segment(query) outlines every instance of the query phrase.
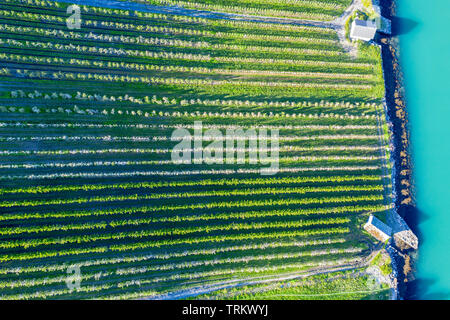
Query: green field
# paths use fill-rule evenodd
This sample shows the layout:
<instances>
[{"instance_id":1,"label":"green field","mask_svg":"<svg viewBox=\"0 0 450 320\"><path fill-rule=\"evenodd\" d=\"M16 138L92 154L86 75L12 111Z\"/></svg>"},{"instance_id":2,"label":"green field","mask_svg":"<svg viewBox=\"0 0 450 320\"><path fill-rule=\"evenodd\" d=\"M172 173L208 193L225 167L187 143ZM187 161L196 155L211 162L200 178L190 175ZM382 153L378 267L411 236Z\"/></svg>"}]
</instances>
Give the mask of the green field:
<instances>
[{"instance_id":1,"label":"green field","mask_svg":"<svg viewBox=\"0 0 450 320\"><path fill-rule=\"evenodd\" d=\"M383 212L390 206L390 173L386 165L387 142L383 130L385 123L382 101L384 87L378 47L361 44L356 59L344 50L335 31L326 28L199 18L82 6L82 26L79 31L66 28L66 4L49 1L0 1L0 283L0 298L7 299L131 298L151 297L216 283L281 276L344 266L359 266L372 251L371 239L360 228L370 213ZM269 176L259 174L265 163L250 164L248 151L244 150L247 160L245 164L179 164L171 162L171 151L177 143L170 138L174 129L184 128L193 134L195 121L202 121L203 130L258 129L279 130L279 173ZM311 14L317 3L337 4L329 15L335 15L351 1L322 1L307 1L309 7L290 6L291 10ZM81 267L81 286L73 292L66 286L67 269L72 266ZM281 0L243 0L235 2L247 7L283 7ZM357 283L365 278L357 274L350 281ZM192 5L213 3L209 1L189 1ZM332 288L310 289L334 292ZM225 6L230 1L218 1Z\"/></svg>"},{"instance_id":2,"label":"green field","mask_svg":"<svg viewBox=\"0 0 450 320\"><path fill-rule=\"evenodd\" d=\"M223 299L232 300L380 300L389 299L390 291L386 285L377 284L375 280L366 275L362 269L356 269L351 271L336 272L325 274L312 276L301 279L280 281L269 283L251 285L247 285L239 287L227 288L215 291L209 294L202 294L195 298L206 300L212 299L217 300Z\"/></svg>"}]
</instances>

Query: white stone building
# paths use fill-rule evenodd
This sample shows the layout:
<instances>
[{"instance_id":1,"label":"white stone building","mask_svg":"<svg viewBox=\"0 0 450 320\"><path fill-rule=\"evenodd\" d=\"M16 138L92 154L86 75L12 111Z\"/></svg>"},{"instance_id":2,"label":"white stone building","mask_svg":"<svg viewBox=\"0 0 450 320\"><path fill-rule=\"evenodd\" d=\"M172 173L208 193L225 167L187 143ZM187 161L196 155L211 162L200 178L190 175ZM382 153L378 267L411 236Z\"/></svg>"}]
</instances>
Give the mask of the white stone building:
<instances>
[{"instance_id":1,"label":"white stone building","mask_svg":"<svg viewBox=\"0 0 450 320\"><path fill-rule=\"evenodd\" d=\"M353 40L359 40L368 41L372 40L375 36L377 30L377 26L376 21L355 19L352 23L350 33L350 38Z\"/></svg>"}]
</instances>

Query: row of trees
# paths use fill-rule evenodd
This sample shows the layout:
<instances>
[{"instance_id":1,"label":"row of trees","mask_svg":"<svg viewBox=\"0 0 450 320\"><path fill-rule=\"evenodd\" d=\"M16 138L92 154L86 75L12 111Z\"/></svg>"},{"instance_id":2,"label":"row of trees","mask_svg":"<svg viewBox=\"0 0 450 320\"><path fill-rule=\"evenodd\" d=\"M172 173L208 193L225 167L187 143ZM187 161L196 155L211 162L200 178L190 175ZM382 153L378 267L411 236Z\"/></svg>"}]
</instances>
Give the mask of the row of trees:
<instances>
[{"instance_id":1,"label":"row of trees","mask_svg":"<svg viewBox=\"0 0 450 320\"><path fill-rule=\"evenodd\" d=\"M262 16L270 16L280 18L290 18L316 20L331 20L339 15L341 7L334 4L320 2L320 7L315 6L319 3L310 1L290 3L286 4L282 3L284 9L266 9L276 7L277 0L272 0L268 3L258 5L251 1L247 1L247 4L241 2L236 5L226 5L230 2L219 1L219 3L215 2L210 2L206 3L197 1L161 0L145 0L152 4L178 6L188 8L203 10L224 12ZM329 13L331 9L335 9L336 15L330 15ZM320 9L325 7L325 11Z\"/></svg>"},{"instance_id":2,"label":"row of trees","mask_svg":"<svg viewBox=\"0 0 450 320\"><path fill-rule=\"evenodd\" d=\"M120 244L111 245L109 250L122 252L125 251L144 250L150 248L158 248L164 246L170 246L186 244L217 243L221 243L227 241L241 241L261 239L270 239L275 242L278 239L303 237L308 238L316 236L345 235L351 231L348 227L329 227L320 229L318 228L303 230L292 230L286 231L278 230L275 232L261 232L255 233L249 232L238 234L231 234L211 236L206 236L191 238L172 239L148 241L144 242Z\"/></svg>"},{"instance_id":3,"label":"row of trees","mask_svg":"<svg viewBox=\"0 0 450 320\"><path fill-rule=\"evenodd\" d=\"M95 123L77 122L46 123L38 122L33 123L29 122L0 122L0 127L5 128L19 128L23 129L30 128L37 128L44 129L48 128L59 129L69 128L78 129L125 129L144 130L148 129L153 130L162 130L183 128L188 129L193 129L194 125L188 123L176 124L158 124L130 123L125 124L117 123ZM239 125L233 124L211 124L203 124L203 129L232 129L255 128L286 130L341 130L376 129L376 126L363 124L359 125L335 125L319 124L307 125L277 124L273 125L263 124L254 125L254 124L243 123ZM380 147L368 146L349 146L349 151L356 147L356 150L375 150ZM329 146L329 148L333 148L333 146Z\"/></svg>"},{"instance_id":4,"label":"row of trees","mask_svg":"<svg viewBox=\"0 0 450 320\"><path fill-rule=\"evenodd\" d=\"M69 172L59 173L15 175L11 174L5 174L0 176L0 180L20 180L24 179L29 180L47 180L71 178L98 178L139 177L158 176L163 177L178 176L182 177L187 175L192 176L197 175L219 175L260 174L261 172L260 168L256 169L244 169L221 169L199 170L184 170L170 171L160 170L138 171L102 172L104 173L90 172ZM352 165L350 166L330 166L298 167L282 167L274 170L274 174L281 173L322 172L359 172L380 171L380 165Z\"/></svg>"},{"instance_id":5,"label":"row of trees","mask_svg":"<svg viewBox=\"0 0 450 320\"><path fill-rule=\"evenodd\" d=\"M321 59L319 56L314 58L310 60L292 59L268 58L255 58L227 56L215 56L214 60L218 62L227 62L259 64L278 65L314 66L328 67L332 68L343 67L353 69L370 71L374 71L374 65L370 63L353 62L343 61L329 61Z\"/></svg>"},{"instance_id":6,"label":"row of trees","mask_svg":"<svg viewBox=\"0 0 450 320\"><path fill-rule=\"evenodd\" d=\"M56 205L79 204L97 202L137 201L167 199L201 198L210 197L230 197L243 196L266 195L286 195L290 194L299 195L313 193L342 193L347 192L352 193L356 191L363 192L380 191L384 190L382 186L353 186L347 185L345 186L304 187L265 188L261 188L225 190L200 191L190 192L164 193L140 194L122 195L111 195L97 196L86 198L71 198L36 200L26 200L4 201L0 202L0 207L4 208L17 207L28 207ZM27 232L33 232L32 228L19 228L20 233ZM12 231L7 228L0 230L0 234L8 234Z\"/></svg>"},{"instance_id":7,"label":"row of trees","mask_svg":"<svg viewBox=\"0 0 450 320\"><path fill-rule=\"evenodd\" d=\"M90 217L104 217L118 215L139 215L158 212L161 217L163 211L174 212L181 210L186 210L185 215L190 210L208 209L207 204L198 204L195 206L183 206L177 205L160 207L144 206L110 209L106 209L69 211L35 212L5 214L0 216L0 221L22 220L35 219L60 219ZM355 209L348 209L348 203L362 201L379 201L383 199L381 196L373 195L369 197L365 196L361 197L342 197L324 198L316 201L316 203L325 204L328 206L332 203L337 204L343 204L343 206L337 207L328 207L329 211L324 211L324 208L300 209L293 211L289 209L282 210L278 209L274 211L269 209L271 213L267 213L267 210L250 211L249 214L259 216L266 214L269 216L299 215L340 213L351 212L359 212L362 208L373 211L379 211L380 205L372 205L353 204ZM314 204L314 199L288 199L287 202L279 202L282 200L276 200L276 202L269 202L265 201L255 202L258 206L272 206L281 205ZM223 210L227 210L236 207L251 207L248 202L233 202L227 207L223 207L223 202L218 202L208 206L212 208L219 208ZM222 213L226 215L238 217L243 213ZM175 221L180 221L180 218L174 217ZM190 220L197 220L191 216Z\"/></svg>"},{"instance_id":8,"label":"row of trees","mask_svg":"<svg viewBox=\"0 0 450 320\"><path fill-rule=\"evenodd\" d=\"M96 191L112 189L119 189L123 190L134 189L151 189L185 187L226 186L245 186L272 185L324 183L358 182L381 181L381 177L374 175L342 175L340 176L308 176L269 178L256 178L238 179L234 178L228 179L206 179L190 181L183 180L179 181L140 182L134 182L111 184L93 184L71 185L60 185L52 186L42 185L25 188L0 188L0 194L21 194L25 193L38 194L43 194L57 192L82 191Z\"/></svg>"},{"instance_id":9,"label":"row of trees","mask_svg":"<svg viewBox=\"0 0 450 320\"><path fill-rule=\"evenodd\" d=\"M360 79L364 80L373 79L372 75L368 74L340 73L306 72L265 70L228 69L199 67L189 67L177 65L161 65L134 63L108 61L94 60L88 60L73 58L51 57L47 57L28 55L11 54L7 53L0 53L0 59L18 63L25 63L59 65L65 65L76 66L84 68L89 68L106 70L115 69L122 69L136 71L154 71L171 73L175 72L214 75L232 75L252 77L254 76L277 77L310 78L341 79L351 79L356 80ZM103 101L101 97L98 101Z\"/></svg>"},{"instance_id":10,"label":"row of trees","mask_svg":"<svg viewBox=\"0 0 450 320\"><path fill-rule=\"evenodd\" d=\"M190 25L195 24L230 27L231 26L235 29L241 28L248 34L251 30L260 28L268 30L288 31L294 31L300 33L308 32L322 34L335 34L335 30L323 28L303 26L299 26L287 24L283 25L281 24L259 23L235 20L220 20L195 17L178 15L154 13L147 12L105 8L90 6L81 6L82 12L97 15L107 15L111 16L109 22L117 17L128 18L136 16L143 19L139 22L146 22L149 20L174 21L187 23ZM28 7L33 7L37 9L54 8L58 9L65 5L56 1L42 0L44 1L34 0L18 0ZM306 5L311 7L311 4L323 8L324 2L310 2ZM9 0L4 0L5 3L17 4L17 1ZM329 3L326 5L333 9L337 6ZM65 10L59 11L65 15ZM118 25L122 28L124 24ZM90 20L86 20L92 22L98 22ZM297 5L300 3L295 1Z\"/></svg>"},{"instance_id":11,"label":"row of trees","mask_svg":"<svg viewBox=\"0 0 450 320\"><path fill-rule=\"evenodd\" d=\"M140 36L133 36L98 33L86 33L82 34L71 31L69 32L57 29L51 29L31 27L13 26L7 25L0 25L0 29L12 33L26 33L36 35L40 35L51 36L56 38L91 41L98 41L112 43L118 43L140 45L149 45L164 46L186 48L198 48L220 50L232 50L256 52L285 53L293 55L305 55L336 56L344 54L334 43L326 50L310 49L288 48L280 46L260 46L240 44L213 44L203 41L194 41L153 37L151 38ZM7 10L2 14L8 17L17 15L17 19L25 18L40 21L43 19L58 20L57 17L37 14L16 12L15 14L6 14ZM306 40L311 44L320 43L324 44L324 40L316 40L314 37ZM109 27L114 26L119 27L117 22L105 22ZM238 39L245 40L249 39L246 35L238 36ZM121 25L121 30L134 27L127 24L125 27ZM273 42L273 38L262 39L261 36L256 36L261 40L265 40ZM227 33L219 33L223 37L227 37ZM22 17L25 13L26 17ZM0 9L0 16L2 12Z\"/></svg>"},{"instance_id":12,"label":"row of trees","mask_svg":"<svg viewBox=\"0 0 450 320\"><path fill-rule=\"evenodd\" d=\"M27 156L31 155L38 156L77 155L122 154L126 153L143 154L169 154L172 152L172 148L108 148L104 149L70 149L48 150L0 150L0 156ZM377 150L377 147L372 147L366 148L364 147L358 148L354 146L309 147L293 146L288 145L275 148L267 147L258 147L254 148L248 147L234 147L230 148L213 146L209 147L189 148L183 149L187 152L198 152L204 150L212 150L220 152L231 151L233 152L268 151L272 150L282 152L313 151L348 151L357 150L372 151ZM372 139L377 139L377 136L362 136L361 140ZM334 139L342 139L349 138L348 136L330 136ZM305 159L314 160L314 158L309 158L306 155Z\"/></svg>"},{"instance_id":13,"label":"row of trees","mask_svg":"<svg viewBox=\"0 0 450 320\"><path fill-rule=\"evenodd\" d=\"M225 107L229 106L244 107L297 108L307 107L334 108L338 109L340 108L351 109L355 108L359 109L363 108L374 109L382 108L382 106L375 103L352 103L343 101L337 102L333 102L321 100L320 102L302 101L284 101L268 100L262 101L230 99L203 99L197 96L183 98L160 96L156 95L148 96L135 97L128 94L122 95L107 95L99 93L89 93L82 91L78 91L74 94L66 92L42 92L38 90L28 91L19 90L11 91L11 98L44 98L47 96L51 99L61 99L65 100L70 99L89 101L131 102L138 104L176 105L185 106L221 106ZM330 125L326 128L337 130L344 128L348 129L365 128L372 129L376 127L363 125L351 126ZM310 125L285 125L286 128L295 129L309 128L314 129L321 128L324 126ZM159 125L160 129L165 125ZM269 128L275 128L273 125ZM199 114L198 110L195 114ZM189 127L189 124L184 125ZM262 126L258 125L259 129ZM232 128L228 125L227 128ZM280 126L275 127L280 129Z\"/></svg>"},{"instance_id":14,"label":"row of trees","mask_svg":"<svg viewBox=\"0 0 450 320\"><path fill-rule=\"evenodd\" d=\"M116 56L152 58L155 59L173 59L199 61L209 61L212 59L210 55L195 54L189 53L177 53L164 51L158 52L143 50L118 49L110 47L107 48L103 47L80 45L66 44L61 44L52 42L26 41L13 39L7 38L9 39L0 39L0 44L15 48L37 49L44 50L52 50L62 52L87 53L103 56Z\"/></svg>"},{"instance_id":15,"label":"row of trees","mask_svg":"<svg viewBox=\"0 0 450 320\"><path fill-rule=\"evenodd\" d=\"M193 112L183 111L160 111L152 110L146 111L130 109L114 108L97 109L91 108L81 108L76 105L70 108L64 107L43 108L41 107L8 107L0 106L0 112L21 113L60 113L69 114L74 113L79 114L100 115L108 116L108 115L145 117L146 118L153 117L176 118L196 119L201 118L220 118L225 119L229 118L238 119L251 119L256 118L261 119L268 118L283 119L290 118L295 119L299 118L318 119L344 119L349 120L376 119L376 114L355 115L346 113L343 114L339 113L290 113L282 112L278 113L268 112L215 112L197 111ZM42 73L37 74L33 72L27 73L32 79L34 75L42 76Z\"/></svg>"},{"instance_id":16,"label":"row of trees","mask_svg":"<svg viewBox=\"0 0 450 320\"><path fill-rule=\"evenodd\" d=\"M246 235L245 230L275 229L306 228L313 226L338 225L344 225L352 221L348 218L342 217L331 218L327 218L306 220L286 221L255 222L251 224L245 223L229 223L221 225L208 225L191 227L187 226L180 228L170 228L166 229L162 228L151 230L130 231L107 233L91 233L83 235L75 235L63 237L43 238L34 238L23 240L12 240L0 243L0 249L26 248L33 248L45 246L92 243L99 241L108 241L112 240L116 241L126 239L139 239L148 237L181 236L198 233L204 233L208 234L217 231L241 231L244 236ZM142 219L140 220L116 221L118 226L140 225L152 223L152 219ZM85 224L80 226L81 230L91 229L95 229L96 225ZM40 227L39 233L44 232L47 228L53 231L51 226ZM60 226L60 230L64 230L64 226ZM99 227L104 227L103 224ZM290 230L284 231L289 232Z\"/></svg>"},{"instance_id":17,"label":"row of trees","mask_svg":"<svg viewBox=\"0 0 450 320\"><path fill-rule=\"evenodd\" d=\"M370 84L365 84L353 83L349 84L343 83L304 82L283 82L261 81L220 80L214 80L199 78L179 78L167 77L163 78L159 77L135 76L112 74L87 73L61 72L33 71L26 69L16 69L16 72L26 77L35 78L49 78L57 80L87 80L109 82L134 83L140 83L162 85L176 85L192 87L207 86L218 86L255 87L259 88L266 87L297 88L303 88L318 89L323 88L341 90L360 90L367 91L374 87Z\"/></svg>"},{"instance_id":18,"label":"row of trees","mask_svg":"<svg viewBox=\"0 0 450 320\"><path fill-rule=\"evenodd\" d=\"M241 252L249 250L261 250L279 248L320 246L346 243L346 238L324 238L313 240L307 240L299 241L291 239L288 241L275 241L252 243L237 245L228 244L209 248L198 248L190 250L176 250L175 248L169 252L124 255L116 257L94 257L89 260L80 261L76 264L81 268L87 268L93 266L118 265L132 263L147 263L151 261L158 260L166 261L170 259L179 258L214 255L227 252ZM7 268L0 268L0 275L17 274L15 275L41 272L48 273L66 271L72 264L64 263L62 264L36 264L28 266Z\"/></svg>"},{"instance_id":19,"label":"row of trees","mask_svg":"<svg viewBox=\"0 0 450 320\"><path fill-rule=\"evenodd\" d=\"M348 247L350 248L336 249L325 249L319 250L301 251L293 253L266 254L260 255L250 255L232 258L221 259L219 258L208 260L192 261L176 264L167 264L155 266L148 266L134 267L116 270L116 274L123 276L130 275L143 274L157 271L176 270L204 266L214 266L218 268L223 264L231 264L248 263L256 261L265 261L287 259L292 259L304 257L314 257L328 255L347 253L359 253L364 249L360 247Z\"/></svg>"}]
</instances>

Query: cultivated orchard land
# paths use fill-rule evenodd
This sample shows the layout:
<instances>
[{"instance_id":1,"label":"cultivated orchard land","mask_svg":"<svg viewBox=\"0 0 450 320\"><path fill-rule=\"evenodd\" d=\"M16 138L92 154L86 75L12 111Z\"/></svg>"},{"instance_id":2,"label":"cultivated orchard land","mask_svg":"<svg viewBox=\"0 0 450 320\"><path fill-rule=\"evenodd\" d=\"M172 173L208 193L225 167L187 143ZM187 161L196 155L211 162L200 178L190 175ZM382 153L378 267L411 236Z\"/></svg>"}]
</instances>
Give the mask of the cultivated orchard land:
<instances>
[{"instance_id":1,"label":"cultivated orchard land","mask_svg":"<svg viewBox=\"0 0 450 320\"><path fill-rule=\"evenodd\" d=\"M368 277L363 268L357 269L347 271L333 272L324 274L314 275L308 277L285 281L279 281L271 283L263 283L238 287L220 289L215 291L210 294L204 294L194 298L203 300L214 299L251 300L333 300L337 299L348 300L377 300L389 299L390 291L386 284L375 289L375 287L370 288L370 281L376 281Z\"/></svg>"},{"instance_id":2,"label":"cultivated orchard land","mask_svg":"<svg viewBox=\"0 0 450 320\"><path fill-rule=\"evenodd\" d=\"M253 16L266 16L278 18L288 18L303 19L323 21L332 20L340 16L349 5L351 4L352 0L307 0L303 1L293 0L194 0L190 1L166 0L138 0L134 1L153 5L176 6L192 9L238 14L243 14Z\"/></svg>"},{"instance_id":3,"label":"cultivated orchard land","mask_svg":"<svg viewBox=\"0 0 450 320\"><path fill-rule=\"evenodd\" d=\"M123 298L161 297L166 294L214 284L272 278L315 270L321 271L342 266L360 267L371 253L372 242L360 227L370 213L386 211L389 207L390 177L386 175L386 144L381 127L385 121L382 110L383 82L378 48L360 45L359 56L354 58L344 51L334 30L325 28L200 18L81 6L82 29L69 30L66 25L68 4L50 1L0 0L0 295L2 299ZM194 121L201 121L204 129L279 129L279 173L262 177L260 170L266 164L174 164L171 160L172 149L178 142L171 140L172 131L181 127L194 132ZM350 1L294 1L286 8L285 1L269 0L233 1L243 7L274 12L289 12L320 20L326 15L338 16ZM72 292L66 283L68 269L71 265L81 267L81 286ZM212 1L188 1L191 7L212 6ZM221 6L228 6L231 1L213 1ZM172 1L148 1L153 4L176 3ZM312 279L320 289L321 276ZM358 289L362 280L355 279Z\"/></svg>"}]
</instances>

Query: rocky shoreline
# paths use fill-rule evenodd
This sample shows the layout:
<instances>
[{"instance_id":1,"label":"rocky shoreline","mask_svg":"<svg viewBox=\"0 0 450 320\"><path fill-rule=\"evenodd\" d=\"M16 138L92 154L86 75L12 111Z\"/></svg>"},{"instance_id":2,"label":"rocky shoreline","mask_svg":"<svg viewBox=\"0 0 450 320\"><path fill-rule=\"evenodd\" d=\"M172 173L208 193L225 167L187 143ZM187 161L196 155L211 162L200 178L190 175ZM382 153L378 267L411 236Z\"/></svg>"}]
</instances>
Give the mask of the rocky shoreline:
<instances>
[{"instance_id":1,"label":"rocky shoreline","mask_svg":"<svg viewBox=\"0 0 450 320\"><path fill-rule=\"evenodd\" d=\"M394 198L394 209L406 222L415 234L420 238L417 228L417 210L415 206L414 191L414 185L412 173L413 164L411 159L410 146L410 137L405 95L404 93L403 76L399 61L399 42L395 31L391 37L380 35L376 41L381 45L384 75L385 73L386 103L387 121L391 131L391 161L393 161L393 167L392 178ZM414 275L412 263L414 261L412 253L415 252L412 249L393 252L394 264L397 270L395 272L397 280L398 299L408 299L415 295L409 287L409 283L414 279ZM399 22L395 20L396 13L396 0L380 0L383 16L391 20L394 24Z\"/></svg>"}]
</instances>

